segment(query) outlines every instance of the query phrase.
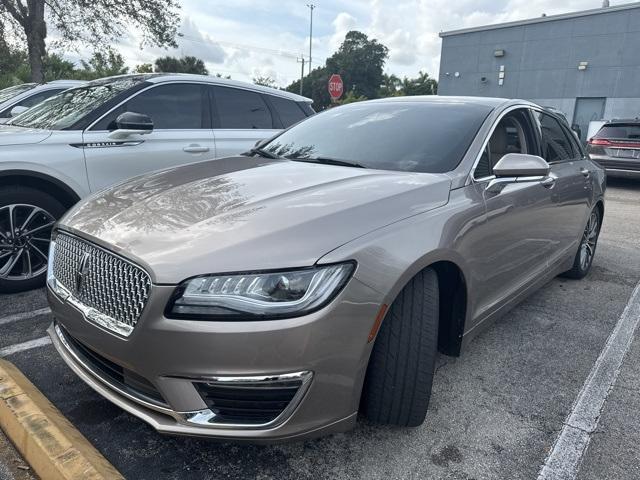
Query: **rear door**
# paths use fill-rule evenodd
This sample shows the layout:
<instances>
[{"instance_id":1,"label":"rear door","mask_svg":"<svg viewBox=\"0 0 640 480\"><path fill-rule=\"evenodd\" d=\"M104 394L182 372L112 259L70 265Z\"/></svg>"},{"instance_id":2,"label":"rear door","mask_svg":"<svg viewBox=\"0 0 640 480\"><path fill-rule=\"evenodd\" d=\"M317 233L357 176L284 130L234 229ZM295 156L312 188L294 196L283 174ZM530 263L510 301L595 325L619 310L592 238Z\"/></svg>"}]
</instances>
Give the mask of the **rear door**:
<instances>
[{"instance_id":1,"label":"rear door","mask_svg":"<svg viewBox=\"0 0 640 480\"><path fill-rule=\"evenodd\" d=\"M113 110L84 133L83 143L90 186L93 191L136 175L165 168L214 158L216 154L207 94L207 85L196 83L167 83L153 86L136 94ZM150 116L154 123L153 133L143 135L135 135L114 141L108 137L109 132L115 129L115 119L125 111L142 113Z\"/></svg>"},{"instance_id":2,"label":"rear door","mask_svg":"<svg viewBox=\"0 0 640 480\"><path fill-rule=\"evenodd\" d=\"M262 94L256 92L233 87L219 86L209 87L212 104L214 133L217 157L224 157L237 155L248 150L254 146L257 141L270 137L279 132L281 128L279 122L275 119L270 107Z\"/></svg>"},{"instance_id":3,"label":"rear door","mask_svg":"<svg viewBox=\"0 0 640 480\"><path fill-rule=\"evenodd\" d=\"M595 172L589 171L590 165L570 130L553 116L541 111L533 111L534 117L542 139L540 155L550 164L550 176L555 179L555 183L550 189L553 209L547 220L557 233L554 241L558 244L549 260L552 264L564 260L569 253L574 251L584 228L589 210L590 199L593 191L593 176Z\"/></svg>"}]
</instances>

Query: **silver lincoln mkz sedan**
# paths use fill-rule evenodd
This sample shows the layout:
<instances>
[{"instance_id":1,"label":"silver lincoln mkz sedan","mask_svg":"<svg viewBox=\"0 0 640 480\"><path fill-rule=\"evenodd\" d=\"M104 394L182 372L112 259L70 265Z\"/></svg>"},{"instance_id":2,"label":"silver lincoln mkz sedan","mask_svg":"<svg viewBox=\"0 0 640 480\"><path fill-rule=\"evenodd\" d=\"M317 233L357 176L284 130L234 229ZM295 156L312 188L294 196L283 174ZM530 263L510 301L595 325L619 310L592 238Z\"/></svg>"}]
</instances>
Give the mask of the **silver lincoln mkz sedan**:
<instances>
[{"instance_id":1,"label":"silver lincoln mkz sedan","mask_svg":"<svg viewBox=\"0 0 640 480\"><path fill-rule=\"evenodd\" d=\"M605 174L585 153L563 120L531 103L485 98L417 97L371 101L334 108L306 120L241 156L184 166L136 178L94 195L73 208L56 226L49 259L48 294L56 320L49 332L64 361L86 382L105 397L163 432L255 441L293 439L345 430L353 425L359 410L374 422L410 426L422 424L427 411L437 350L453 356L482 328L556 275L583 278L591 267L604 211Z\"/></svg>"}]
</instances>

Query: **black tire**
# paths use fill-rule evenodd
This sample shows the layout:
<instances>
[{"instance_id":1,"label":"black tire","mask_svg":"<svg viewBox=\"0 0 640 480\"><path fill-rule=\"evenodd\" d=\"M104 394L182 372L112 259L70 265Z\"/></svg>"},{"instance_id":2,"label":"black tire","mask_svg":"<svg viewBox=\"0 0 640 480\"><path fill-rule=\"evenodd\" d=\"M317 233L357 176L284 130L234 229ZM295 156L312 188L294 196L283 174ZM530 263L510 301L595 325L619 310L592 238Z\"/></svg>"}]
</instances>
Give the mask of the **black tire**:
<instances>
[{"instance_id":1,"label":"black tire","mask_svg":"<svg viewBox=\"0 0 640 480\"><path fill-rule=\"evenodd\" d=\"M437 273L431 269L425 269L411 280L404 288L395 300L386 316L375 342L367 370L361 404L361 409L368 419L376 423L413 427L421 425L424 421L429 403L437 352L439 304L439 293Z\"/></svg>"},{"instance_id":2,"label":"black tire","mask_svg":"<svg viewBox=\"0 0 640 480\"><path fill-rule=\"evenodd\" d=\"M66 210L65 206L58 199L47 193L30 187L14 185L0 187L0 227L0 248L0 254L7 252L7 247L11 242L7 235L9 229L7 213L10 205L22 205L21 209L16 210L15 217L29 215L28 206L36 207L44 212L41 217L34 217L33 222L41 221L35 226L42 226L60 218ZM41 268L44 261L46 270L46 260L39 255L33 255L33 265L38 267L32 276L25 275L25 279L16 279L15 273L10 280L7 273L3 272L4 278L0 277L0 293L11 293L38 288L44 285L46 278L46 271L36 274ZM48 254L48 243L42 240L38 240L37 248L46 255ZM50 228L39 230L33 237L38 236L42 239L46 239L50 234ZM6 256L0 259L0 273L5 265ZM19 224L18 220L23 221L24 217L16 220L15 224ZM37 242L33 238L33 243ZM17 264L15 268L20 268Z\"/></svg>"},{"instance_id":3,"label":"black tire","mask_svg":"<svg viewBox=\"0 0 640 480\"><path fill-rule=\"evenodd\" d=\"M596 206L591 212L583 233L578 250L576 254L572 268L560 275L564 277L574 279L582 279L587 275L591 267L595 253L602 221L601 210ZM587 251L590 252L588 260L585 263L583 256ZM595 218L595 226L592 225Z\"/></svg>"}]
</instances>

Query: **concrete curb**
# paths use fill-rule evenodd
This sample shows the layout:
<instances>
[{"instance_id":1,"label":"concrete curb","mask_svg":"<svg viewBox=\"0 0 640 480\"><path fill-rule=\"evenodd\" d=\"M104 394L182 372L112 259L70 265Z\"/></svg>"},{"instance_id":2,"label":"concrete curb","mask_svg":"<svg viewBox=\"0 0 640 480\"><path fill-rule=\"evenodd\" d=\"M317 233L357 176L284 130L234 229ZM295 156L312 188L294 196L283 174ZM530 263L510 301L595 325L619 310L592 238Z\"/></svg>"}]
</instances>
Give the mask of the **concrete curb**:
<instances>
[{"instance_id":1,"label":"concrete curb","mask_svg":"<svg viewBox=\"0 0 640 480\"><path fill-rule=\"evenodd\" d=\"M74 480L78 479L97 480L119 480L124 478L89 442L48 400L12 363L0 359L0 427L40 478L50 480Z\"/></svg>"}]
</instances>

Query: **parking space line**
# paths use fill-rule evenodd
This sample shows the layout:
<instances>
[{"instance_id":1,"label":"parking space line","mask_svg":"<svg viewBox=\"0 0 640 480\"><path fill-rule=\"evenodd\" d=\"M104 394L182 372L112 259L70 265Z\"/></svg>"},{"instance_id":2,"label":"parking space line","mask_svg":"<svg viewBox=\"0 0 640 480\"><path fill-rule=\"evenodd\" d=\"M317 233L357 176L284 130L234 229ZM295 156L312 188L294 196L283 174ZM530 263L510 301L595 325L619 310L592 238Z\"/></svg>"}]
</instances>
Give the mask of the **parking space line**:
<instances>
[{"instance_id":1,"label":"parking space line","mask_svg":"<svg viewBox=\"0 0 640 480\"><path fill-rule=\"evenodd\" d=\"M43 337L21 343L8 346L0 349L0 358L23 351L51 344L51 339L47 336Z\"/></svg>"},{"instance_id":2,"label":"parking space line","mask_svg":"<svg viewBox=\"0 0 640 480\"><path fill-rule=\"evenodd\" d=\"M576 477L593 433L597 428L601 413L608 396L616 381L625 355L630 347L640 320L640 283L638 283L616 325L594 365L579 394L550 453L540 471L538 480L570 480Z\"/></svg>"},{"instance_id":3,"label":"parking space line","mask_svg":"<svg viewBox=\"0 0 640 480\"><path fill-rule=\"evenodd\" d=\"M28 312L14 314L2 317L0 317L0 325L2 325L14 322L28 319L33 317L48 314L52 312L49 307L43 308Z\"/></svg>"}]
</instances>

